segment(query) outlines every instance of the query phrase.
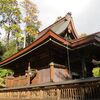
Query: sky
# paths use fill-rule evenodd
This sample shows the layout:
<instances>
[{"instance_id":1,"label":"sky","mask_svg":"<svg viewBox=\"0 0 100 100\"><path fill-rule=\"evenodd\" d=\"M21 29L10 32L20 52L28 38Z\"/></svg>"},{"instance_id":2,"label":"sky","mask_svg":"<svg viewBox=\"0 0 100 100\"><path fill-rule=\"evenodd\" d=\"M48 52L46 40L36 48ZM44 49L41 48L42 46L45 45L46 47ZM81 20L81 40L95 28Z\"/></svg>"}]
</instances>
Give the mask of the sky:
<instances>
[{"instance_id":1,"label":"sky","mask_svg":"<svg viewBox=\"0 0 100 100\"><path fill-rule=\"evenodd\" d=\"M43 21L42 22L42 25L41 30L45 28L54 22L55 22L55 21L58 16L62 16L62 17L66 15L68 11L69 12L73 13L72 14L72 15L76 29L78 33L84 33L89 34L94 33L100 31L100 13L99 9L100 5L100 0L30 0L32 1L37 5L39 12L39 20Z\"/></svg>"},{"instance_id":2,"label":"sky","mask_svg":"<svg viewBox=\"0 0 100 100\"><path fill-rule=\"evenodd\" d=\"M79 35L84 33L88 35L89 34L90 34L100 31L100 10L99 12L100 4L100 0L30 0L37 5L39 12L39 19L42 23L42 25L40 29L40 31L47 27L53 23L54 23L58 16L62 16L63 17L69 12L73 13L72 14L72 18L73 18L76 30L77 31ZM24 0L18 0L20 2Z\"/></svg>"}]
</instances>

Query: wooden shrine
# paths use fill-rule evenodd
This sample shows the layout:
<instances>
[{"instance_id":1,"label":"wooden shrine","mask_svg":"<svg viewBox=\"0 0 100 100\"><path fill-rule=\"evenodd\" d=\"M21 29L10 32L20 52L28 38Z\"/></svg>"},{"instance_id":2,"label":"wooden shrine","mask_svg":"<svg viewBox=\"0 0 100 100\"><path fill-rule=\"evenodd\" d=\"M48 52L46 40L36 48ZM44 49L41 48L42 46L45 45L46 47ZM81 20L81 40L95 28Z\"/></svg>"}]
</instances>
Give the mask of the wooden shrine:
<instances>
[{"instance_id":1,"label":"wooden shrine","mask_svg":"<svg viewBox=\"0 0 100 100\"><path fill-rule=\"evenodd\" d=\"M46 83L55 82L61 82L66 81L72 79L77 79L89 77L92 77L92 70L94 66L93 62L92 64L92 59L99 60L100 60L100 32L95 33L91 35L86 36L81 38L79 38L77 33L75 29L74 23L72 18L71 13L67 13L67 15L59 20L55 22L51 25L39 33L35 41L31 44L19 52L15 54L1 62L0 63L0 67L4 68L11 69L14 71L14 75L12 76L7 76L6 79L6 86L9 87L25 86L30 85Z\"/></svg>"},{"instance_id":2,"label":"wooden shrine","mask_svg":"<svg viewBox=\"0 0 100 100\"><path fill-rule=\"evenodd\" d=\"M19 52L15 54L1 62L0 63L0 67L10 69L14 71L14 75L10 76L7 76L5 79L6 87L0 89L0 100L100 100L100 77L94 78L92 72L92 70L95 66L100 64L100 32L94 33L90 35L80 38L77 33L75 29L74 23L72 18L71 13L67 13L67 15L59 20L55 22L51 25L43 30L43 31L39 32L37 37L34 42Z\"/></svg>"}]
</instances>

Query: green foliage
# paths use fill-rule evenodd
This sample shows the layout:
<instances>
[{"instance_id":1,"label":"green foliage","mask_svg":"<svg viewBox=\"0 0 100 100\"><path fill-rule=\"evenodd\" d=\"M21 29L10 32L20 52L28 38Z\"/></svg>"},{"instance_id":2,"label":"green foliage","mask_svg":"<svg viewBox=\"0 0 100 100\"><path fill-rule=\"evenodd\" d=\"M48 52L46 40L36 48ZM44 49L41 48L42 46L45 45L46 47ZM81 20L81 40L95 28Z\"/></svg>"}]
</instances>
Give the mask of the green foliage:
<instances>
[{"instance_id":1,"label":"green foliage","mask_svg":"<svg viewBox=\"0 0 100 100\"><path fill-rule=\"evenodd\" d=\"M3 78L7 76L13 75L14 73L12 70L8 69L6 69L0 68L0 78Z\"/></svg>"},{"instance_id":2,"label":"green foliage","mask_svg":"<svg viewBox=\"0 0 100 100\"><path fill-rule=\"evenodd\" d=\"M0 86L3 86L4 88L5 84L5 77L8 76L15 74L14 73L12 70L8 69L6 69L0 68Z\"/></svg>"},{"instance_id":3,"label":"green foliage","mask_svg":"<svg viewBox=\"0 0 100 100\"><path fill-rule=\"evenodd\" d=\"M17 53L16 42L17 41L13 41L11 42L10 43L8 49L7 48L4 54L3 53L2 60L3 60L11 56L16 53Z\"/></svg>"},{"instance_id":4,"label":"green foliage","mask_svg":"<svg viewBox=\"0 0 100 100\"><path fill-rule=\"evenodd\" d=\"M21 18L20 17L21 13L19 7L18 9L18 4L16 0L0 0L0 15L1 21L0 19L0 24L5 31L6 33L7 38L7 42L9 43L10 37L11 35L15 36L16 32L20 33L20 29L21 31L19 24L20 24L20 20Z\"/></svg>"},{"instance_id":5,"label":"green foliage","mask_svg":"<svg viewBox=\"0 0 100 100\"><path fill-rule=\"evenodd\" d=\"M93 68L92 72L94 77L100 77L100 67L97 67Z\"/></svg>"},{"instance_id":6,"label":"green foliage","mask_svg":"<svg viewBox=\"0 0 100 100\"><path fill-rule=\"evenodd\" d=\"M29 0L24 0L22 3L22 7L23 7L26 13L26 15L23 20L23 21L26 25L25 29L26 39L26 44L30 44L33 40L34 42L35 35L37 34L40 27L41 23L38 19L38 12L37 7L34 3Z\"/></svg>"},{"instance_id":7,"label":"green foliage","mask_svg":"<svg viewBox=\"0 0 100 100\"><path fill-rule=\"evenodd\" d=\"M0 0L0 24L1 28L5 30L6 37L5 48L6 49L2 49L2 47L0 44L0 60L3 60L11 56L16 53L23 48L23 44L25 48L25 44L27 44L27 45L33 42L37 34L36 34L38 31L41 24L39 20L38 19L38 11L36 5L34 4L29 0L24 0L22 3L22 8L23 6L25 13L26 11L26 15L24 15L24 19L22 16L21 18L21 10L23 9L19 9L18 3L17 1L19 0ZM20 25L21 23L25 23L26 25L24 31L24 32L22 32L21 28L20 29ZM22 37L22 33L24 33L25 33L26 36ZM25 41L27 42L24 42Z\"/></svg>"},{"instance_id":8,"label":"green foliage","mask_svg":"<svg viewBox=\"0 0 100 100\"><path fill-rule=\"evenodd\" d=\"M5 82L4 78L0 78L0 87L5 87Z\"/></svg>"},{"instance_id":9,"label":"green foliage","mask_svg":"<svg viewBox=\"0 0 100 100\"><path fill-rule=\"evenodd\" d=\"M18 9L18 5L17 0L0 0L0 24L3 30L4 28L6 35L6 44L5 42L6 46L6 50L4 54L3 55L2 61L3 60L10 56L18 51L19 45L20 44L19 41L20 43L19 39L21 35L21 31L22 32L20 27L21 17L21 13L19 7ZM13 40L15 40L13 44L11 41Z\"/></svg>"},{"instance_id":10,"label":"green foliage","mask_svg":"<svg viewBox=\"0 0 100 100\"><path fill-rule=\"evenodd\" d=\"M1 42L0 43L0 62L2 59L2 55L4 54L5 50L5 48Z\"/></svg>"},{"instance_id":11,"label":"green foliage","mask_svg":"<svg viewBox=\"0 0 100 100\"><path fill-rule=\"evenodd\" d=\"M26 41L26 45L30 44L31 43L35 40L35 36L30 34L31 35L27 34Z\"/></svg>"}]
</instances>

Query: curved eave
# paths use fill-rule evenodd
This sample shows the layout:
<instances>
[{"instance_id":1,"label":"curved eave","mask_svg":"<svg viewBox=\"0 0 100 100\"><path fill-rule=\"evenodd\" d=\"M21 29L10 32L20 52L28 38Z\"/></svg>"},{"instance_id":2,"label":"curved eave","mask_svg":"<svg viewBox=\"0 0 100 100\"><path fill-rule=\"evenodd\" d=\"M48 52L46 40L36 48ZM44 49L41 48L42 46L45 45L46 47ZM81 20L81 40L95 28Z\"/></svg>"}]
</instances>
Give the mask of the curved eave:
<instances>
[{"instance_id":1,"label":"curved eave","mask_svg":"<svg viewBox=\"0 0 100 100\"><path fill-rule=\"evenodd\" d=\"M35 41L30 45L19 52L15 54L1 62L0 63L0 67L6 65L6 63L9 63L10 61L10 63L18 59L23 56L27 55L27 53L31 51L31 50L35 48L41 44L43 44L44 41L49 41L47 40L51 38L58 42L65 44L70 45L70 43L64 39L62 38L58 35L53 32L54 31L49 30L48 32L43 35Z\"/></svg>"},{"instance_id":2,"label":"curved eave","mask_svg":"<svg viewBox=\"0 0 100 100\"><path fill-rule=\"evenodd\" d=\"M79 38L76 30L75 27L73 19L71 18L70 22L72 27L74 37L76 38L74 39L78 39Z\"/></svg>"},{"instance_id":3,"label":"curved eave","mask_svg":"<svg viewBox=\"0 0 100 100\"><path fill-rule=\"evenodd\" d=\"M94 34L81 38L77 39L73 41L71 41L71 47L73 48L81 46L85 44L94 43L95 42L99 42L100 44L100 37L97 37L97 34L100 34L100 33L94 33Z\"/></svg>"}]
</instances>

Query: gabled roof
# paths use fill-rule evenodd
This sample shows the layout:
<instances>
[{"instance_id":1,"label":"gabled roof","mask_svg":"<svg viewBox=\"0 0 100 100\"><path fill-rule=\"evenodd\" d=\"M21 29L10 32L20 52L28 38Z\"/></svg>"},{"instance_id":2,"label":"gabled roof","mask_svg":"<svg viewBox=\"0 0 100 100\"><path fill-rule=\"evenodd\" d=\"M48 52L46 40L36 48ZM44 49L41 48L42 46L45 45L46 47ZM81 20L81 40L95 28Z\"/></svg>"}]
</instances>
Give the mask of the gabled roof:
<instances>
[{"instance_id":1,"label":"gabled roof","mask_svg":"<svg viewBox=\"0 0 100 100\"><path fill-rule=\"evenodd\" d=\"M75 39L79 38L78 37L77 32L76 32L73 20L71 16L71 13L67 13L64 17L57 21L56 21L51 25L46 28L40 32L38 38L42 36L44 34L49 30L51 30L55 33L59 35L61 35L62 32L67 29L70 24L72 28L73 33L72 31L72 33Z\"/></svg>"},{"instance_id":2,"label":"gabled roof","mask_svg":"<svg viewBox=\"0 0 100 100\"><path fill-rule=\"evenodd\" d=\"M17 60L22 57L26 55L31 52L37 48L41 45L42 45L47 42L49 42L51 38L55 40L55 41L60 43L66 46L68 46L72 49L73 49L79 46L90 43L91 42L96 41L100 43L100 32L96 33L93 34L82 38L78 38L74 25L72 18L69 12L66 16L61 19L57 21L53 24L48 27L39 33L38 33L39 35L35 41L31 44L19 52L15 54L1 62L0 63L0 68L1 66L5 66L5 65ZM69 24L70 25L72 29L72 33L75 39L73 40L67 40L60 36L65 29L68 28Z\"/></svg>"},{"instance_id":3,"label":"gabled roof","mask_svg":"<svg viewBox=\"0 0 100 100\"><path fill-rule=\"evenodd\" d=\"M55 33L51 30L50 30L48 31L39 38L36 40L31 44L27 47L23 49L19 52L15 54L1 62L0 63L1 66L6 63L9 62L9 63L18 59L21 57L22 57L33 51L35 48L36 47L40 46L38 45L42 43L42 45L45 41L46 42L50 41L51 38L57 40L55 41L59 41L61 43L65 44L70 45L70 43Z\"/></svg>"},{"instance_id":4,"label":"gabled roof","mask_svg":"<svg viewBox=\"0 0 100 100\"><path fill-rule=\"evenodd\" d=\"M48 31L35 41L30 45L19 52L13 55L5 60L1 62L0 63L0 67L5 65L6 63L10 63L20 58L21 57L22 57L33 51L33 50L39 46L39 44L43 43L41 44L51 41L51 39L53 39L59 43L60 43L67 46L71 47L71 49L75 49L77 47L81 46L85 44L91 43L92 41L92 43L96 41L100 43L100 32L90 35L85 37L70 41L68 41L64 39L57 34L55 33L51 30Z\"/></svg>"}]
</instances>

